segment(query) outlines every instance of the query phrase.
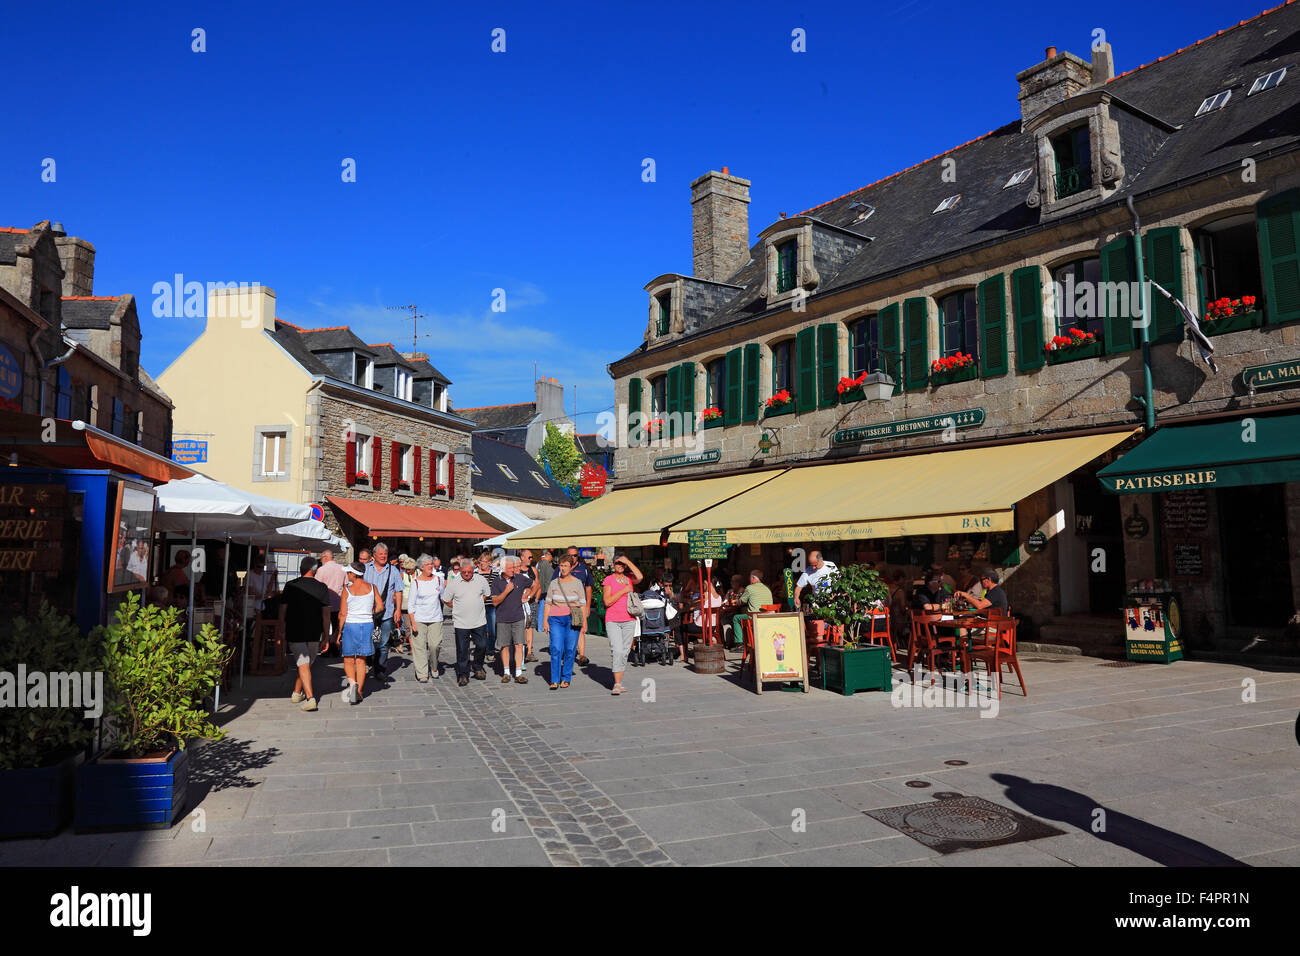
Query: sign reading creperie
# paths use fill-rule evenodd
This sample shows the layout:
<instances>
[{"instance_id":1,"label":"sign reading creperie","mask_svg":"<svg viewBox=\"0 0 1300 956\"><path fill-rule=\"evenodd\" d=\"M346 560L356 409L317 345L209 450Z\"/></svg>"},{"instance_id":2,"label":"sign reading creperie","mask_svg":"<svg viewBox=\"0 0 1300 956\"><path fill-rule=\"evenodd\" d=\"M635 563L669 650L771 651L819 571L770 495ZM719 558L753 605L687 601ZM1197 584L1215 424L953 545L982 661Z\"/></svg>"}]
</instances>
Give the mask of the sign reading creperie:
<instances>
[{"instance_id":1,"label":"sign reading creperie","mask_svg":"<svg viewBox=\"0 0 1300 956\"><path fill-rule=\"evenodd\" d=\"M1217 484L1217 469L1203 469L1204 470L1167 473L1155 473L1143 475L1117 476L1112 478L1102 477L1103 486L1120 493L1131 493L1163 490L1181 487L1208 487Z\"/></svg>"},{"instance_id":2,"label":"sign reading creperie","mask_svg":"<svg viewBox=\"0 0 1300 956\"><path fill-rule=\"evenodd\" d=\"M59 485L15 484L0 486L0 571L57 570L61 565L61 551L59 546L63 533L62 509L65 499L65 488Z\"/></svg>"}]
</instances>

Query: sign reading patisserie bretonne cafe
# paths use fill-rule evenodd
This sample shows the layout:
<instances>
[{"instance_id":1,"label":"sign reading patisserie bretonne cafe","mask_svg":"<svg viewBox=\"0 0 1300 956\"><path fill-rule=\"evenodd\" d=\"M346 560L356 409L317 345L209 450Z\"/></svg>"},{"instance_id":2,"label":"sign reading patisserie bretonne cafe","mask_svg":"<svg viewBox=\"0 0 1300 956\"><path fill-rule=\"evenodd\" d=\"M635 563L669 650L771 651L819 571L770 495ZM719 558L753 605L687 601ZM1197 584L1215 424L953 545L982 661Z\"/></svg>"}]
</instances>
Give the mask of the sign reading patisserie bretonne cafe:
<instances>
[{"instance_id":1,"label":"sign reading patisserie bretonne cafe","mask_svg":"<svg viewBox=\"0 0 1300 956\"><path fill-rule=\"evenodd\" d=\"M982 425L985 420L985 409L973 408L961 412L940 414L922 418L908 419L836 431L833 437L834 444L852 444L940 431L950 428L967 428Z\"/></svg>"}]
</instances>

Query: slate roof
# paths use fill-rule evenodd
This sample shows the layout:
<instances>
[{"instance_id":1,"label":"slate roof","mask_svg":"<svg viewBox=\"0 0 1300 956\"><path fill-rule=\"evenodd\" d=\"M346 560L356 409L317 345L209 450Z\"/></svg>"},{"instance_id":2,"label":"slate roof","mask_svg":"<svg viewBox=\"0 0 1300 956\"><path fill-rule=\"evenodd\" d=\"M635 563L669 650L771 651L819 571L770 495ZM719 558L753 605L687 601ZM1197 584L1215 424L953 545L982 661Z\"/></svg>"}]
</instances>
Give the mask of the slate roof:
<instances>
[{"instance_id":1,"label":"slate roof","mask_svg":"<svg viewBox=\"0 0 1300 956\"><path fill-rule=\"evenodd\" d=\"M519 428L525 428L537 415L536 402L458 409L455 413L476 422L476 430L493 430Z\"/></svg>"},{"instance_id":2,"label":"slate roof","mask_svg":"<svg viewBox=\"0 0 1300 956\"><path fill-rule=\"evenodd\" d=\"M27 241L28 235L27 230L17 231L0 229L0 265L11 265L17 263L17 247Z\"/></svg>"},{"instance_id":3,"label":"slate roof","mask_svg":"<svg viewBox=\"0 0 1300 956\"><path fill-rule=\"evenodd\" d=\"M345 324L333 328L323 329L298 329L305 345L314 352L334 352L345 351L361 352L367 355L375 355L375 348L364 343ZM277 324L282 320L276 319Z\"/></svg>"},{"instance_id":4,"label":"slate roof","mask_svg":"<svg viewBox=\"0 0 1300 956\"><path fill-rule=\"evenodd\" d=\"M509 499L521 499L565 506L573 506L567 495L545 472L542 466L521 446L501 441L477 433L472 435L473 462L479 471L471 477L474 493ZM498 465L506 465L518 480L511 480ZM532 472L539 474L545 484L540 484Z\"/></svg>"},{"instance_id":5,"label":"slate roof","mask_svg":"<svg viewBox=\"0 0 1300 956\"><path fill-rule=\"evenodd\" d=\"M396 351L390 343L380 343L378 344L369 344L368 347L375 356L374 360L376 367L383 366L400 366L405 369L415 372L415 366Z\"/></svg>"},{"instance_id":6,"label":"slate roof","mask_svg":"<svg viewBox=\"0 0 1300 956\"><path fill-rule=\"evenodd\" d=\"M307 343L307 336L295 327L276 318L274 331L268 334L300 365L311 374L334 378L334 372L313 355Z\"/></svg>"},{"instance_id":7,"label":"slate roof","mask_svg":"<svg viewBox=\"0 0 1300 956\"><path fill-rule=\"evenodd\" d=\"M61 304L62 325L70 329L108 330L111 326L111 317L119 306L121 297L63 297Z\"/></svg>"},{"instance_id":8,"label":"slate roof","mask_svg":"<svg viewBox=\"0 0 1300 956\"><path fill-rule=\"evenodd\" d=\"M1289 2L1153 62L1113 78L1103 89L1112 96L1112 114L1120 125L1124 181L1102 205L1122 204L1129 195L1137 196L1229 168L1239 168L1242 160L1300 144L1300 2ZM874 238L835 274L822 273L814 297L887 276L1025 231L1051 227L1053 218L1041 222L1041 210L1024 204L1029 191L1038 187L1035 174L1019 186L1002 188L1015 172L1036 166L1034 135L1020 132L1019 119L956 148L806 211L803 215ZM689 338L769 311L758 294L766 277L761 244L752 248L750 261L726 281L744 288ZM1246 96L1255 78L1285 66L1291 67L1282 83L1266 92ZM1226 88L1233 91L1226 107L1198 118L1194 114L1204 99ZM957 160L958 183L943 183L935 166L948 156ZM947 212L932 212L941 200L960 191L961 200ZM858 224L856 202L876 207L873 214ZM648 350L646 342L619 362Z\"/></svg>"},{"instance_id":9,"label":"slate roof","mask_svg":"<svg viewBox=\"0 0 1300 956\"><path fill-rule=\"evenodd\" d=\"M410 367L414 369L414 378L419 379L432 379L447 385L451 384L450 380L426 359L412 359L403 357Z\"/></svg>"}]
</instances>

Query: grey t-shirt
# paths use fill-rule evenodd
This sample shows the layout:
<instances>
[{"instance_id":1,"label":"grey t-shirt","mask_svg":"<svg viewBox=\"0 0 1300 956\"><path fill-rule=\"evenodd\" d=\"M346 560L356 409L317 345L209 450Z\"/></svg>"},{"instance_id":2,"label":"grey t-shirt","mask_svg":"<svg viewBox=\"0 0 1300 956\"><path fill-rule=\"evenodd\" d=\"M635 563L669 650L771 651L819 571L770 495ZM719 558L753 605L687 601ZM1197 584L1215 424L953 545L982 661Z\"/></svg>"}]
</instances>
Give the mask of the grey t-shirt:
<instances>
[{"instance_id":1,"label":"grey t-shirt","mask_svg":"<svg viewBox=\"0 0 1300 956\"><path fill-rule=\"evenodd\" d=\"M486 616L484 600L490 596L486 579L481 575L475 575L469 582L458 574L451 579L443 590L442 599L444 604L450 603L454 627L458 629L471 629L486 626Z\"/></svg>"}]
</instances>

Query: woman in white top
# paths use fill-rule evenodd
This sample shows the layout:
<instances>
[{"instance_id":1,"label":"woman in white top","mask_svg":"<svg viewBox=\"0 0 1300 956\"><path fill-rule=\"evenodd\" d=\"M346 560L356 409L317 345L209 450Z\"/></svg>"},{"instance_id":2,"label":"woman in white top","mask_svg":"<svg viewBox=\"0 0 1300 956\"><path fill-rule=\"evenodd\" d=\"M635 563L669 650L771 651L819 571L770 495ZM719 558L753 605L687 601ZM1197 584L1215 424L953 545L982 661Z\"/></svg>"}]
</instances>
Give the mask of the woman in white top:
<instances>
[{"instance_id":1,"label":"woman in white top","mask_svg":"<svg viewBox=\"0 0 1300 956\"><path fill-rule=\"evenodd\" d=\"M382 609L378 591L364 580L365 566L356 561L347 567L347 583L343 591L339 614L339 625L341 636L341 648L348 685L343 692L343 701L354 704L360 703L366 671L366 658L375 652L371 635L374 625L374 615Z\"/></svg>"},{"instance_id":2,"label":"woman in white top","mask_svg":"<svg viewBox=\"0 0 1300 956\"><path fill-rule=\"evenodd\" d=\"M417 560L418 573L414 576L406 593L408 597L407 613L411 645L417 681L423 683L428 681L430 674L437 679L440 675L439 656L443 631L443 618L441 596L443 587L441 579L434 572L432 555L422 554Z\"/></svg>"}]
</instances>

